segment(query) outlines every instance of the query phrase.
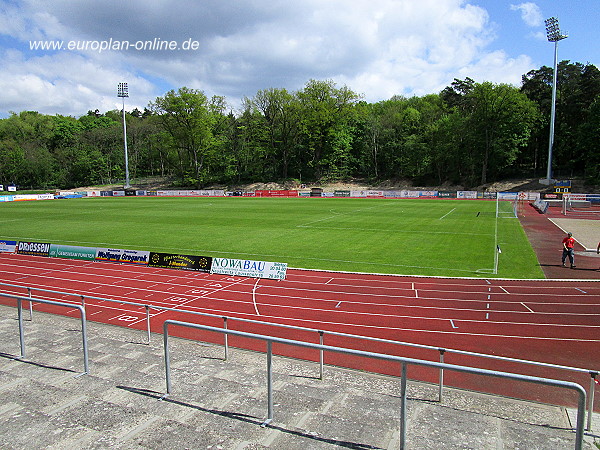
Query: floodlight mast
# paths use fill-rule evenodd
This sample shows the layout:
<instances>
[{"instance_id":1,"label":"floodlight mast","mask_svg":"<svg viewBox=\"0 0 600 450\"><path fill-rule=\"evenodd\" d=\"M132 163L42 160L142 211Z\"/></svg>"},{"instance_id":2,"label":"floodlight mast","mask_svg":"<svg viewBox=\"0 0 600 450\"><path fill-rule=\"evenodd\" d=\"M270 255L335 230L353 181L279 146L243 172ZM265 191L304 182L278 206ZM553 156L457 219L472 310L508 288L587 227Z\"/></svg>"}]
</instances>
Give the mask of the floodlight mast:
<instances>
[{"instance_id":1,"label":"floodlight mast","mask_svg":"<svg viewBox=\"0 0 600 450\"><path fill-rule=\"evenodd\" d=\"M118 83L118 92L117 96L122 98L123 102L122 107L123 120L124 140L124 146L125 168L125 175L126 179L124 188L129 188L130 186L129 172L128 161L128 153L127 142L125 112L124 101L125 97L129 97L128 92L128 84L123 82Z\"/></svg>"},{"instance_id":2,"label":"floodlight mast","mask_svg":"<svg viewBox=\"0 0 600 450\"><path fill-rule=\"evenodd\" d=\"M548 42L554 42L555 46L554 56L553 77L552 98L551 109L550 132L549 141L548 160L547 175L546 180L548 185L553 182L552 175L552 161L554 141L554 130L555 126L556 104L557 78L558 54L558 42L568 37L568 34L561 32L558 20L555 16L550 18L545 20L545 22Z\"/></svg>"}]
</instances>

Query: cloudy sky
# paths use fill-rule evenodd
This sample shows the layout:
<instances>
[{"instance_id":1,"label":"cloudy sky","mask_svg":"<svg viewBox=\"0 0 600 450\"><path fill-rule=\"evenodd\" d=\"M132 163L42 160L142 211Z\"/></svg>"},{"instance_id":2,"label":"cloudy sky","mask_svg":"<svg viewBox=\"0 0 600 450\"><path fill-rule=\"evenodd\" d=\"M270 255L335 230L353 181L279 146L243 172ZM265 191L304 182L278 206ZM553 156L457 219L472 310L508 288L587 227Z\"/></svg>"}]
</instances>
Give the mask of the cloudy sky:
<instances>
[{"instance_id":1,"label":"cloudy sky","mask_svg":"<svg viewBox=\"0 0 600 450\"><path fill-rule=\"evenodd\" d=\"M0 0L0 117L6 117L9 111L35 110L43 113L79 116L90 110L120 109L121 101L116 95L118 82L128 82L130 98L126 99L126 109L142 108L161 94L184 86L202 90L208 95L223 95L234 110L244 96L251 97L260 89L273 88L301 89L309 79L332 80L361 94L372 103L399 94L407 96L439 92L455 78L520 84L521 76L530 70L553 65L554 46L546 40L544 19L555 15L570 36L559 44L559 59L600 65L599 28L600 0L534 0L525 2L498 0L124 0Z\"/></svg>"}]
</instances>

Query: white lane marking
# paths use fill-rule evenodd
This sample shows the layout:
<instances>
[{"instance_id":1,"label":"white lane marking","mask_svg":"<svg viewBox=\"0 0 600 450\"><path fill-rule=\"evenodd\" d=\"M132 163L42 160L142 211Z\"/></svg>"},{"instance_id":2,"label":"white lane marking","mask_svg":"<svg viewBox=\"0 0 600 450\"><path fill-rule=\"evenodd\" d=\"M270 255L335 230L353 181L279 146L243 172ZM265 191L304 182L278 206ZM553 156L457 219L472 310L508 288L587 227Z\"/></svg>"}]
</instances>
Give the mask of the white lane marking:
<instances>
[{"instance_id":1,"label":"white lane marking","mask_svg":"<svg viewBox=\"0 0 600 450\"><path fill-rule=\"evenodd\" d=\"M534 313L535 311L528 307L525 303L521 302L521 305L525 307L528 311L529 309L529 312Z\"/></svg>"},{"instance_id":2,"label":"white lane marking","mask_svg":"<svg viewBox=\"0 0 600 450\"><path fill-rule=\"evenodd\" d=\"M256 301L256 289L257 289L260 279L259 277L254 285L252 292L252 296L254 308L256 313L256 315L260 316Z\"/></svg>"}]
</instances>

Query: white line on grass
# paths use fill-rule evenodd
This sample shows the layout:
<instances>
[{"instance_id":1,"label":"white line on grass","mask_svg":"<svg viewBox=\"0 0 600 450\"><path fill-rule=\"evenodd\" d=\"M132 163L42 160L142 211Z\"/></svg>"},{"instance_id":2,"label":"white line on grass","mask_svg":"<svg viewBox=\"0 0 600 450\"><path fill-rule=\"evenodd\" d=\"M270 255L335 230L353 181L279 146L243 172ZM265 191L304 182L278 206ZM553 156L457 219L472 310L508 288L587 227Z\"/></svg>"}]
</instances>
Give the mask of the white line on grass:
<instances>
[{"instance_id":1,"label":"white line on grass","mask_svg":"<svg viewBox=\"0 0 600 450\"><path fill-rule=\"evenodd\" d=\"M451 210L443 216L438 219L438 220L442 220L443 219L457 209L455 208L454 208Z\"/></svg>"},{"instance_id":2,"label":"white line on grass","mask_svg":"<svg viewBox=\"0 0 600 450\"><path fill-rule=\"evenodd\" d=\"M297 225L297 227L307 227L312 224L321 222L333 219L336 219L341 216L347 215L351 215L355 213L370 210L379 208L392 205L394 202L389 202L384 204L380 204L366 208L362 208L346 212L347 213L336 213L332 210L330 210L334 215L320 219L308 222L304 224Z\"/></svg>"}]
</instances>

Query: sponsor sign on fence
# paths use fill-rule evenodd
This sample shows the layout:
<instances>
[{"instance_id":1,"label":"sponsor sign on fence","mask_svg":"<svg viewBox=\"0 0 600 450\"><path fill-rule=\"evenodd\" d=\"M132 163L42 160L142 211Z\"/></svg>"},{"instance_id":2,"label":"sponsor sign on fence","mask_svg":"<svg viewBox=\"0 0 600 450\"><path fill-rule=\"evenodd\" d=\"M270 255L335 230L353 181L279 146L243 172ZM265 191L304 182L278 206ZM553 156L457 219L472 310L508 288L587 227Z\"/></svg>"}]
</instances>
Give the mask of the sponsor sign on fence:
<instances>
[{"instance_id":1,"label":"sponsor sign on fence","mask_svg":"<svg viewBox=\"0 0 600 450\"><path fill-rule=\"evenodd\" d=\"M258 197L298 197L298 190L255 190L255 196Z\"/></svg>"},{"instance_id":2,"label":"sponsor sign on fence","mask_svg":"<svg viewBox=\"0 0 600 450\"><path fill-rule=\"evenodd\" d=\"M48 256L50 249L50 243L26 242L18 242L17 252L18 254L38 256Z\"/></svg>"},{"instance_id":3,"label":"sponsor sign on fence","mask_svg":"<svg viewBox=\"0 0 600 450\"><path fill-rule=\"evenodd\" d=\"M49 256L62 258L84 260L95 260L96 256L97 248L62 245L52 244L50 247Z\"/></svg>"},{"instance_id":4,"label":"sponsor sign on fence","mask_svg":"<svg viewBox=\"0 0 600 450\"><path fill-rule=\"evenodd\" d=\"M519 193L517 192L498 192L497 195L498 200L517 200L518 198Z\"/></svg>"},{"instance_id":5,"label":"sponsor sign on fence","mask_svg":"<svg viewBox=\"0 0 600 450\"><path fill-rule=\"evenodd\" d=\"M457 192L455 191L439 191L438 193L438 197L443 198L457 198Z\"/></svg>"},{"instance_id":6,"label":"sponsor sign on fence","mask_svg":"<svg viewBox=\"0 0 600 450\"><path fill-rule=\"evenodd\" d=\"M351 193L351 191L347 190L337 190L332 194L336 197L350 197Z\"/></svg>"},{"instance_id":7,"label":"sponsor sign on fence","mask_svg":"<svg viewBox=\"0 0 600 450\"><path fill-rule=\"evenodd\" d=\"M462 199L476 199L477 197L477 191L457 191L457 198Z\"/></svg>"},{"instance_id":8,"label":"sponsor sign on fence","mask_svg":"<svg viewBox=\"0 0 600 450\"><path fill-rule=\"evenodd\" d=\"M13 253L15 252L17 247L17 241L0 240L0 252L8 252Z\"/></svg>"},{"instance_id":9,"label":"sponsor sign on fence","mask_svg":"<svg viewBox=\"0 0 600 450\"><path fill-rule=\"evenodd\" d=\"M210 257L187 255L165 253L151 252L148 265L154 267L177 269L192 270L204 272L210 272L211 268L212 258Z\"/></svg>"},{"instance_id":10,"label":"sponsor sign on fence","mask_svg":"<svg viewBox=\"0 0 600 450\"><path fill-rule=\"evenodd\" d=\"M96 260L105 261L137 264L144 265L148 264L150 252L146 251L101 248L97 248L95 258Z\"/></svg>"},{"instance_id":11,"label":"sponsor sign on fence","mask_svg":"<svg viewBox=\"0 0 600 450\"><path fill-rule=\"evenodd\" d=\"M269 262L223 258L213 258L212 262L211 273L245 277L277 279L281 280L285 279L288 264L284 263Z\"/></svg>"}]
</instances>

